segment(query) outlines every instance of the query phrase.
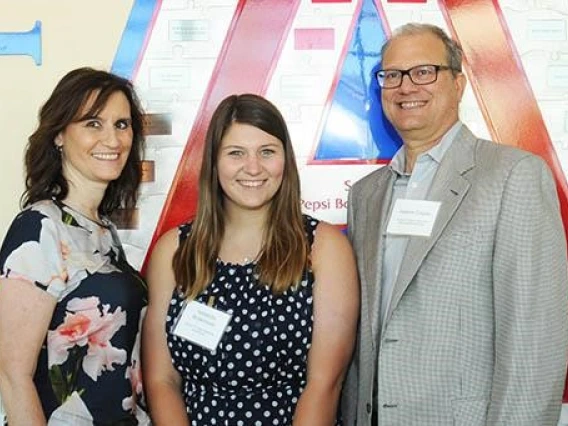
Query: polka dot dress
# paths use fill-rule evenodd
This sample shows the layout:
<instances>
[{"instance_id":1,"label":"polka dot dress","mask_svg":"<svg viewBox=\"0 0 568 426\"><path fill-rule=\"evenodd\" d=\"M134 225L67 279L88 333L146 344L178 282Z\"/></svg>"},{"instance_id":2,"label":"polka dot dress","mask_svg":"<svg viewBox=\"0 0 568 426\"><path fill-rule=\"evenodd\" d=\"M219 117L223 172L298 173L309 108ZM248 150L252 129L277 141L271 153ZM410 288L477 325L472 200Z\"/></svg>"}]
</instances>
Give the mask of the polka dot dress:
<instances>
[{"instance_id":1,"label":"polka dot dress","mask_svg":"<svg viewBox=\"0 0 568 426\"><path fill-rule=\"evenodd\" d=\"M166 326L168 343L173 363L183 380L182 388L192 426L227 425L243 426L260 425L290 426L296 405L306 382L306 367L308 351L310 347L313 321L313 273L307 270L299 287L276 296L267 287L258 285L253 269L254 263L240 265L218 261L216 274L213 281L197 300L206 304L210 296L215 296L214 308L231 313L232 318L217 348L211 351L171 334L171 329L183 306L183 298L175 291L169 307ZM318 221L305 215L306 230L311 244ZM185 240L190 228L188 224L180 227L180 238Z\"/></svg>"}]
</instances>

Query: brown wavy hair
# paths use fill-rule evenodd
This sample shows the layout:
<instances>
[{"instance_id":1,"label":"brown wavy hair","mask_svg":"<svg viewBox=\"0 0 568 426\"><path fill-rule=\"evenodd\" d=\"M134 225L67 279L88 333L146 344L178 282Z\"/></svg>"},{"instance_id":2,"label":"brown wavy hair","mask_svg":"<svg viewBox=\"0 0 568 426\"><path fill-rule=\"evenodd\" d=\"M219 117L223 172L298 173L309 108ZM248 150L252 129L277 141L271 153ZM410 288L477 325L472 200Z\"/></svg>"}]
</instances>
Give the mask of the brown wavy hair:
<instances>
[{"instance_id":1,"label":"brown wavy hair","mask_svg":"<svg viewBox=\"0 0 568 426\"><path fill-rule=\"evenodd\" d=\"M225 219L223 204L224 194L218 180L217 162L222 139L232 124L237 123L252 125L277 138L282 142L285 155L285 163L282 183L272 200L266 222L261 249L256 265L256 271L259 275L259 282L270 287L275 294L281 293L300 282L304 269L308 266L310 247L305 233L301 208L300 181L294 153L286 124L281 114L275 106L264 98L254 94L230 95L220 103L214 112L207 131L199 180L199 195L197 212L187 239L180 244L173 258L173 268L176 281L181 291L190 299L194 298L206 288L214 277L220 245L224 235Z\"/></svg>"},{"instance_id":2,"label":"brown wavy hair","mask_svg":"<svg viewBox=\"0 0 568 426\"><path fill-rule=\"evenodd\" d=\"M29 138L25 154L26 188L21 199L21 206L25 207L37 201L54 198L62 201L68 194L68 183L62 173L62 157L54 143L56 136L70 124L82 120L86 117L94 116L104 108L110 96L117 92L122 92L126 97L130 105L133 135L132 146L124 168L119 178L109 183L98 210L101 215L108 215L119 208L132 209L136 204L141 174L140 162L144 147L144 115L138 98L131 82L124 78L105 71L85 67L70 71L59 81L48 99L39 111L39 123L37 128ZM81 115L81 111L92 94L95 94L95 99L90 109Z\"/></svg>"}]
</instances>

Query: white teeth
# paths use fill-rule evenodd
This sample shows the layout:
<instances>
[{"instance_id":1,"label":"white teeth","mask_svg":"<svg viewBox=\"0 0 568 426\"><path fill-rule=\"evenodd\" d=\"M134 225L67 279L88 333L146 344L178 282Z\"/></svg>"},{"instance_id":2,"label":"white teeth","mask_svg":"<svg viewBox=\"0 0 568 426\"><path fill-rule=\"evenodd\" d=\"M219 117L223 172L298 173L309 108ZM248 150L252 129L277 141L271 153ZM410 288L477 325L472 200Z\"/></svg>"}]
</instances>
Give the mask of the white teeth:
<instances>
[{"instance_id":1,"label":"white teeth","mask_svg":"<svg viewBox=\"0 0 568 426\"><path fill-rule=\"evenodd\" d=\"M258 187L262 185L263 183L263 181L246 181L243 180L239 181L239 183L244 186L251 187Z\"/></svg>"},{"instance_id":2,"label":"white teeth","mask_svg":"<svg viewBox=\"0 0 568 426\"><path fill-rule=\"evenodd\" d=\"M118 153L93 153L92 156L97 159L102 160L114 160L118 159L119 155Z\"/></svg>"},{"instance_id":3,"label":"white teeth","mask_svg":"<svg viewBox=\"0 0 568 426\"><path fill-rule=\"evenodd\" d=\"M412 109L422 107L426 103L422 101L414 101L412 102L401 102L400 105L402 109Z\"/></svg>"}]
</instances>

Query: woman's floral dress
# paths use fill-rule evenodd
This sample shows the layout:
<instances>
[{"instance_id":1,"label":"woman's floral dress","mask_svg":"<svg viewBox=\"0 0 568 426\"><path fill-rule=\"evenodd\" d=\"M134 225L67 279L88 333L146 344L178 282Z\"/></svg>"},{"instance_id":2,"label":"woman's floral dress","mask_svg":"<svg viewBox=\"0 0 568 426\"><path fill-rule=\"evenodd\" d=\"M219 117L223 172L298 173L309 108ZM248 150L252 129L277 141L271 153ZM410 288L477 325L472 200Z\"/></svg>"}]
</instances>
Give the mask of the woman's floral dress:
<instances>
[{"instance_id":1,"label":"woman's floral dress","mask_svg":"<svg viewBox=\"0 0 568 426\"><path fill-rule=\"evenodd\" d=\"M0 277L31 282L55 298L57 302L45 340L39 355L34 381L49 425L140 425L149 424L146 414L140 407L142 392L140 361L140 325L147 305L147 289L139 274L128 264L112 223L106 217L101 225L91 221L60 202L47 200L36 203L22 211L14 220L6 236L0 251Z\"/></svg>"}]
</instances>

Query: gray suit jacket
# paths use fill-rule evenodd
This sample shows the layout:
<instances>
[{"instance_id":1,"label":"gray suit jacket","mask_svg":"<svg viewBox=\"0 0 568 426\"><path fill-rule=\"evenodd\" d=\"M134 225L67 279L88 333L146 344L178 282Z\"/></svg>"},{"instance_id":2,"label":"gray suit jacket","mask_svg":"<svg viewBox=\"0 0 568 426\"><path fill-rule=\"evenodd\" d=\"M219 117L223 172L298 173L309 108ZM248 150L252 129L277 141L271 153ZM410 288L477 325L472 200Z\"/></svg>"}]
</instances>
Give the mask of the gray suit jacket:
<instances>
[{"instance_id":1,"label":"gray suit jacket","mask_svg":"<svg viewBox=\"0 0 568 426\"><path fill-rule=\"evenodd\" d=\"M427 199L442 202L431 237L410 237L384 325L379 322L383 241L394 176L388 167L383 167L360 180L351 189L348 208L348 231L356 253L361 285L361 316L356 350L344 387L342 410L346 426L371 426L373 381L378 380L378 426L512 425L517 426L539 426L556 425L559 416L568 354L568 289L566 244L554 182L549 169L539 157L517 149L478 139L464 125L444 157L430 189Z\"/></svg>"}]
</instances>

